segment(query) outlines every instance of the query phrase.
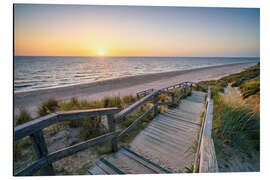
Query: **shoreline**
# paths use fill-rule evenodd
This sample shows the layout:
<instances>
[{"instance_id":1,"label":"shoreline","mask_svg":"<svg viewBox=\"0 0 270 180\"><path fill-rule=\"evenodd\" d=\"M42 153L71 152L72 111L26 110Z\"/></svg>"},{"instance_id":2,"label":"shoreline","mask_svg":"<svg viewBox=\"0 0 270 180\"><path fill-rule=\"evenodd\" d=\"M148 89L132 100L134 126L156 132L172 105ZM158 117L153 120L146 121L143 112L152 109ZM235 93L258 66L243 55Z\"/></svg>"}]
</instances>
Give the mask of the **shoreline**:
<instances>
[{"instance_id":1,"label":"shoreline","mask_svg":"<svg viewBox=\"0 0 270 180\"><path fill-rule=\"evenodd\" d=\"M200 70L212 68L222 67L236 65L247 64L252 63L256 63L254 62L244 62L242 63L234 63L230 64L218 65L203 67L195 68L184 70L167 71L163 72L147 73L148 74L131 75L125 76L113 78L109 78L98 80L92 82L75 84L70 84L61 86L49 87L42 88L38 89L26 90L14 92L14 94L27 93L29 93L37 91L43 91L61 88L65 88L74 86L81 86L88 85L92 84L92 85L105 82L108 81L116 81L127 78L134 78L140 76L144 76L142 77L149 76L154 76L159 74L176 73L178 74L182 72L183 73L195 70Z\"/></svg>"},{"instance_id":2,"label":"shoreline","mask_svg":"<svg viewBox=\"0 0 270 180\"><path fill-rule=\"evenodd\" d=\"M72 97L77 97L78 99L95 100L99 100L106 96L122 96L132 94L136 94L136 92L152 88L158 89L181 82L187 81L191 81L195 82L204 80L217 79L230 74L239 72L250 66L257 64L257 62L250 62L246 63L238 63L214 66L198 68L196 69L173 71L156 73L152 73L140 75L132 76L127 76L102 80L100 80L93 82L81 84L70 85L62 87L58 87L42 89L33 90L20 92L14 92L14 103L13 105L15 114L18 114L20 108L24 108L30 112L33 117L37 115L36 112L39 104L44 101L53 98L59 100L66 100Z\"/></svg>"}]
</instances>

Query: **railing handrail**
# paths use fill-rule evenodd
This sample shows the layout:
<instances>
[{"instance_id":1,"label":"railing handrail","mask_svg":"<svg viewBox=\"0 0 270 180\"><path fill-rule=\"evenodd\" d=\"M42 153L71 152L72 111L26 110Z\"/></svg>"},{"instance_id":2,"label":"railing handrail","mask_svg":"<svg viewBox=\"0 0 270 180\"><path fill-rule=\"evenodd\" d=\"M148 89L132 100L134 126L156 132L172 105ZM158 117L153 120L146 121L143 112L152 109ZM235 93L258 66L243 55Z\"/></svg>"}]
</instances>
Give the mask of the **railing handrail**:
<instances>
[{"instance_id":1,"label":"railing handrail","mask_svg":"<svg viewBox=\"0 0 270 180\"><path fill-rule=\"evenodd\" d=\"M117 113L115 117L116 121L119 121L120 120L128 114L144 103L150 99L154 96L158 94L159 92L159 90L155 90L155 91L148 95L144 97L138 101L134 103L128 107L124 109L118 113Z\"/></svg>"},{"instance_id":2,"label":"railing handrail","mask_svg":"<svg viewBox=\"0 0 270 180\"><path fill-rule=\"evenodd\" d=\"M159 89L163 91L168 91L168 90L182 87L187 86L191 86L189 87L193 86L193 84L205 85L209 86L207 84L198 82L180 82L182 83L178 83L173 85L171 85L167 87ZM136 94L138 98L142 96L142 97L148 95L148 93L149 93L155 90L156 89L150 88L152 89L149 89L142 91L136 93Z\"/></svg>"},{"instance_id":3,"label":"railing handrail","mask_svg":"<svg viewBox=\"0 0 270 180\"><path fill-rule=\"evenodd\" d=\"M206 100L207 105L207 109L206 109L202 123L200 132L199 137L197 149L194 161L194 167L193 172L216 172L218 171L218 167L214 147L213 140L211 136L212 129L213 111L213 99L211 99L211 90L212 86L209 85L208 87L207 102Z\"/></svg>"},{"instance_id":4,"label":"railing handrail","mask_svg":"<svg viewBox=\"0 0 270 180\"><path fill-rule=\"evenodd\" d=\"M200 130L199 135L198 143L196 152L195 157L194 163L193 165L194 167L193 172L197 172L197 171L199 164L198 159L199 161L200 152L201 140L204 132L205 122L207 112L209 108L208 107L209 103L208 103L210 99L209 97L212 97L208 95L211 94L211 90L212 89L208 88L208 93L206 103L206 112L205 110L204 116L202 121Z\"/></svg>"},{"instance_id":5,"label":"railing handrail","mask_svg":"<svg viewBox=\"0 0 270 180\"><path fill-rule=\"evenodd\" d=\"M45 128L51 125L64 121L68 121L87 117L92 117L113 114L119 111L119 109L114 107L112 108L108 108L90 109L82 110L64 111L56 112L36 119L17 126L14 129L14 140L17 140L30 135L31 134L35 132Z\"/></svg>"}]
</instances>

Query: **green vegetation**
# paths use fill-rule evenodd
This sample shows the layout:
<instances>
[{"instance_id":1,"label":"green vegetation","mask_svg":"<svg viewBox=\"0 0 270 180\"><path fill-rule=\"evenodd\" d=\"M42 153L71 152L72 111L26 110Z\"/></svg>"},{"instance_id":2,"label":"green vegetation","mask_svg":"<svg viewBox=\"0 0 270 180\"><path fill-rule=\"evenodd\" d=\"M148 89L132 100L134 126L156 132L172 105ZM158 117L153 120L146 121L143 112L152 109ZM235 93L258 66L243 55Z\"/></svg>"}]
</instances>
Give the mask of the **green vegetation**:
<instances>
[{"instance_id":1,"label":"green vegetation","mask_svg":"<svg viewBox=\"0 0 270 180\"><path fill-rule=\"evenodd\" d=\"M234 149L240 150L248 154L249 153L255 150L260 150L260 119L259 112L254 111L253 109L246 105L235 100L224 100L223 96L220 96L219 92L224 92L224 88L229 84L234 87L238 87L241 92L243 99L253 95L259 95L260 89L260 64L258 64L245 70L245 71L227 76L220 79L219 80L205 81L202 82L213 86L212 90L212 96L214 100L213 127L213 137L215 144L217 154L222 153L225 147L230 147Z\"/></svg>"},{"instance_id":2,"label":"green vegetation","mask_svg":"<svg viewBox=\"0 0 270 180\"><path fill-rule=\"evenodd\" d=\"M228 83L232 83L233 88L234 87L238 87L245 83L245 82L258 77L260 76L260 63L258 63L258 64L247 69L246 70L239 73L234 74L227 76L223 78L220 79Z\"/></svg>"},{"instance_id":3,"label":"green vegetation","mask_svg":"<svg viewBox=\"0 0 270 180\"><path fill-rule=\"evenodd\" d=\"M252 79L248 81L247 81L240 85L240 89L242 93L244 99L245 98L246 98L252 95L259 94L260 92L260 78L258 77L253 79Z\"/></svg>"},{"instance_id":4,"label":"green vegetation","mask_svg":"<svg viewBox=\"0 0 270 180\"><path fill-rule=\"evenodd\" d=\"M16 161L17 159L22 157L22 151L25 149L30 147L31 146L31 142L30 142L29 138L25 137L27 138L24 138L19 141L15 141L14 144L14 157Z\"/></svg>"},{"instance_id":5,"label":"green vegetation","mask_svg":"<svg viewBox=\"0 0 270 180\"><path fill-rule=\"evenodd\" d=\"M58 101L54 99L50 99L44 102L39 106L38 111L39 116L44 116L51 113L56 111L59 108Z\"/></svg>"},{"instance_id":6,"label":"green vegetation","mask_svg":"<svg viewBox=\"0 0 270 180\"><path fill-rule=\"evenodd\" d=\"M224 77L218 80L202 81L200 83L208 84L206 85L199 85L204 89L205 93L207 88L207 85L214 85L211 91L212 93L212 97L217 96L219 92L224 92L224 88L229 84L231 84L233 88L234 87L239 87L240 90L243 95L243 99L253 95L258 94L259 94L260 90L260 63L257 64L249 68L244 71Z\"/></svg>"},{"instance_id":7,"label":"green vegetation","mask_svg":"<svg viewBox=\"0 0 270 180\"><path fill-rule=\"evenodd\" d=\"M250 151L253 149L259 150L260 138L260 118L258 113L247 107L242 105L235 102L225 102L222 97L215 97L214 99L215 105L214 103L213 126L213 138L218 146L228 145L235 148L238 148L244 151Z\"/></svg>"},{"instance_id":8,"label":"green vegetation","mask_svg":"<svg viewBox=\"0 0 270 180\"><path fill-rule=\"evenodd\" d=\"M191 167L185 167L185 173L193 173L194 169L194 165L193 164L189 166Z\"/></svg>"},{"instance_id":9,"label":"green vegetation","mask_svg":"<svg viewBox=\"0 0 270 180\"><path fill-rule=\"evenodd\" d=\"M27 122L32 120L32 118L28 111L24 109L21 109L19 115L14 117L14 125L17 126L21 124L23 124Z\"/></svg>"},{"instance_id":10,"label":"green vegetation","mask_svg":"<svg viewBox=\"0 0 270 180\"><path fill-rule=\"evenodd\" d=\"M105 142L103 143L102 143L94 147L97 153L100 155L108 154L112 152L110 144L110 142Z\"/></svg>"}]
</instances>

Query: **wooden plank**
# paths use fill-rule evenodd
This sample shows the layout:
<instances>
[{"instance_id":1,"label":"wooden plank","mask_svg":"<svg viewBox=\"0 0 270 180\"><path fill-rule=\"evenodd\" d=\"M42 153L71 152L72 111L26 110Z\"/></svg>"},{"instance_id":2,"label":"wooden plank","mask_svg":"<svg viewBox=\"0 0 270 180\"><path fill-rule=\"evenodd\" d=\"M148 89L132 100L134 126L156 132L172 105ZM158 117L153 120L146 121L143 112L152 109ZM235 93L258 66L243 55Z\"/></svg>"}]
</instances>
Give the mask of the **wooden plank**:
<instances>
[{"instance_id":1,"label":"wooden plank","mask_svg":"<svg viewBox=\"0 0 270 180\"><path fill-rule=\"evenodd\" d=\"M153 101L154 105L153 108L154 106L154 116L158 115L158 96L156 95L154 95L153 99L154 103Z\"/></svg>"},{"instance_id":2,"label":"wooden plank","mask_svg":"<svg viewBox=\"0 0 270 180\"><path fill-rule=\"evenodd\" d=\"M49 163L51 163L61 159L65 157L69 156L78 152L86 149L92 146L99 144L116 136L117 136L117 133L110 133L103 135L83 142L82 142L66 148L64 148L48 155L47 158Z\"/></svg>"},{"instance_id":3,"label":"wooden plank","mask_svg":"<svg viewBox=\"0 0 270 180\"><path fill-rule=\"evenodd\" d=\"M213 110L213 100L211 99L208 103L207 112L206 112L204 128L203 135L206 136L210 137L211 139L212 126Z\"/></svg>"},{"instance_id":4,"label":"wooden plank","mask_svg":"<svg viewBox=\"0 0 270 180\"><path fill-rule=\"evenodd\" d=\"M137 93L136 93L138 98L142 97L149 94L150 93L154 91L154 89L152 88L150 89L146 89L148 90L141 91Z\"/></svg>"},{"instance_id":5,"label":"wooden plank","mask_svg":"<svg viewBox=\"0 0 270 180\"><path fill-rule=\"evenodd\" d=\"M114 133L115 131L115 120L113 114L109 114L111 115L107 115L107 121L109 129L110 134L111 133ZM117 140L118 142L117 137L115 137L111 139L111 146L112 152L116 152L118 149L117 142Z\"/></svg>"},{"instance_id":6,"label":"wooden plank","mask_svg":"<svg viewBox=\"0 0 270 180\"><path fill-rule=\"evenodd\" d=\"M47 156L48 152L47 146L43 135L42 130L40 130L36 132L35 133L30 135L30 139L32 143L34 151L38 159L40 159ZM42 174L45 176L51 175L55 175L52 164L48 164L47 166L41 169Z\"/></svg>"},{"instance_id":7,"label":"wooden plank","mask_svg":"<svg viewBox=\"0 0 270 180\"><path fill-rule=\"evenodd\" d=\"M150 99L155 95L158 94L159 91L157 90L155 91L141 99L128 107L117 114L115 118L117 122L118 121L123 119L122 118L126 116L129 113L136 109L136 108L144 103Z\"/></svg>"},{"instance_id":8,"label":"wooden plank","mask_svg":"<svg viewBox=\"0 0 270 180\"><path fill-rule=\"evenodd\" d=\"M119 109L117 108L99 108L101 109L96 109L78 110L74 111L58 112L47 115L34 120L15 127L14 130L14 139L15 141L31 134L42 129L59 122L69 120L73 120L82 118L87 117L100 116L109 114L113 114L119 111Z\"/></svg>"},{"instance_id":9,"label":"wooden plank","mask_svg":"<svg viewBox=\"0 0 270 180\"><path fill-rule=\"evenodd\" d=\"M154 108L154 106L153 106L148 110L136 120L128 127L123 131L122 132L118 137L118 139L120 139L135 127L136 123L137 124L147 116L151 113Z\"/></svg>"},{"instance_id":10,"label":"wooden plank","mask_svg":"<svg viewBox=\"0 0 270 180\"><path fill-rule=\"evenodd\" d=\"M182 94L178 97L177 102L178 104L179 102L184 96L184 94Z\"/></svg>"},{"instance_id":11,"label":"wooden plank","mask_svg":"<svg viewBox=\"0 0 270 180\"><path fill-rule=\"evenodd\" d=\"M194 173L198 171L199 163L198 165L199 161L198 163L200 153L200 149L203 133L204 129L205 125L204 127L206 114L205 112L203 119L200 130L199 134L199 138L198 140L196 152L194 161L193 166L194 167L193 171Z\"/></svg>"},{"instance_id":12,"label":"wooden plank","mask_svg":"<svg viewBox=\"0 0 270 180\"><path fill-rule=\"evenodd\" d=\"M48 162L47 164L47 158L45 157L42 158L36 161L32 164L27 167L15 175L16 176L30 176L37 172L42 168L46 166L47 166Z\"/></svg>"},{"instance_id":13,"label":"wooden plank","mask_svg":"<svg viewBox=\"0 0 270 180\"><path fill-rule=\"evenodd\" d=\"M42 129L58 122L57 115L58 114L53 113L51 114L50 114L28 122L21 125L15 127L14 130L14 139L15 141L31 134Z\"/></svg>"},{"instance_id":14,"label":"wooden plank","mask_svg":"<svg viewBox=\"0 0 270 180\"><path fill-rule=\"evenodd\" d=\"M119 109L115 107L111 107L113 108L106 108L92 109L82 110L66 111L56 112L57 115L58 113L58 120L60 121L75 120L87 117L92 117L101 116L105 115L112 114L119 112Z\"/></svg>"},{"instance_id":15,"label":"wooden plank","mask_svg":"<svg viewBox=\"0 0 270 180\"><path fill-rule=\"evenodd\" d=\"M201 173L218 172L218 166L216 157L214 144L212 138L205 136L204 135L202 139L201 150L200 165L199 172Z\"/></svg>"}]
</instances>

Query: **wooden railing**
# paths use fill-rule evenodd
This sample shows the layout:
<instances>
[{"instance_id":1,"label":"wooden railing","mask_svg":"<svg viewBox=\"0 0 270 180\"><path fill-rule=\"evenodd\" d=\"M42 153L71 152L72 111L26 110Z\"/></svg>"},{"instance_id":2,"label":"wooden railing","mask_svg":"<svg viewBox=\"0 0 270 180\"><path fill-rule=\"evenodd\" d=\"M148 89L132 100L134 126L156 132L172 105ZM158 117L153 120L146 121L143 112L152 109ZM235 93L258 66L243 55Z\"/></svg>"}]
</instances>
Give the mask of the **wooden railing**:
<instances>
[{"instance_id":1,"label":"wooden railing","mask_svg":"<svg viewBox=\"0 0 270 180\"><path fill-rule=\"evenodd\" d=\"M194 85L194 84L198 84L199 83L191 82L183 82L181 83L180 83L173 85L160 89L160 91L164 91L168 92L170 90L183 87L187 86L191 86L190 87ZM141 91L137 93L136 94L138 99L143 97L149 94L155 90L156 89L150 88L152 89L146 89L148 90Z\"/></svg>"},{"instance_id":2,"label":"wooden railing","mask_svg":"<svg viewBox=\"0 0 270 180\"><path fill-rule=\"evenodd\" d=\"M58 160L76 153L79 151L84 150L94 145L99 144L107 140L109 140L117 136L115 132L111 130L113 122L113 114L120 111L118 108L103 108L99 109L95 109L74 111L60 112L53 113L48 115L15 127L14 132L14 141L18 140L27 136L29 136L33 146L36 155L38 160L15 175L24 176L31 175L35 173L40 169L43 175L54 175L54 171L52 165L52 163ZM64 121L70 121L78 119L88 117L103 116L106 115L107 117L110 133L106 134L90 140L82 142L66 148L57 151L49 154L42 130L43 129L51 125Z\"/></svg>"},{"instance_id":3,"label":"wooden railing","mask_svg":"<svg viewBox=\"0 0 270 180\"><path fill-rule=\"evenodd\" d=\"M208 94L206 104L207 102L207 108L203 119L199 136L197 149L194 162L194 167L193 172L198 172L202 173L209 172L218 172L218 167L213 139L211 137L212 128L213 112L213 99L211 99L211 86L208 86Z\"/></svg>"},{"instance_id":4,"label":"wooden railing","mask_svg":"<svg viewBox=\"0 0 270 180\"><path fill-rule=\"evenodd\" d=\"M145 118L153 111L155 117L158 113L158 106L163 105L175 104L179 102L187 93L194 83L185 82L178 84L159 90L145 91L146 95L133 104L119 112L119 108L106 108L60 112L53 113L48 115L15 127L14 132L14 141L19 140L27 136L29 136L33 146L36 155L38 159L32 164L15 175L18 176L23 176L32 175L41 169L42 175L55 175L53 168L52 163L63 158L71 155L95 145L102 143L109 140L111 144L111 148L114 153L118 150L118 141L134 128L135 126ZM109 133L103 135L62 149L52 153L48 153L47 146L43 134L42 129L60 122L67 121L77 120L82 118L89 117L103 116L107 116L107 120L109 131ZM149 101L149 100L153 100L153 106L137 119L128 127L121 132L116 132L116 122L122 121L126 116L132 112L137 108L145 103ZM172 98L172 102L160 103L158 101L158 96L164 93L168 93ZM169 90L175 88L181 88L174 93ZM178 96L178 99L174 98Z\"/></svg>"}]
</instances>

